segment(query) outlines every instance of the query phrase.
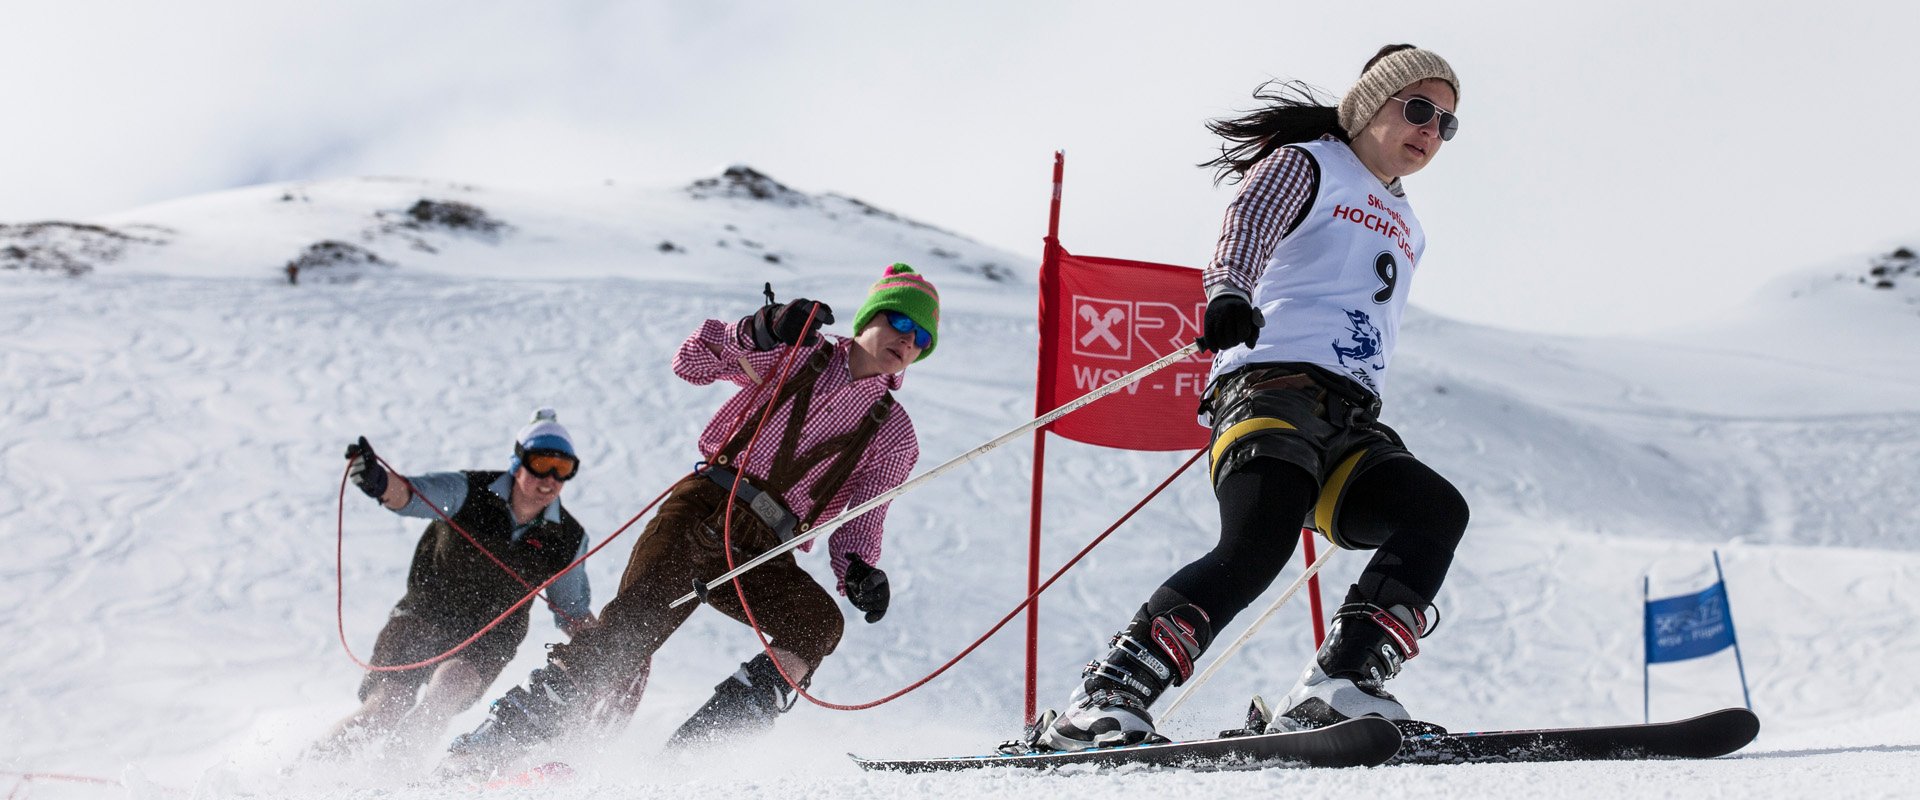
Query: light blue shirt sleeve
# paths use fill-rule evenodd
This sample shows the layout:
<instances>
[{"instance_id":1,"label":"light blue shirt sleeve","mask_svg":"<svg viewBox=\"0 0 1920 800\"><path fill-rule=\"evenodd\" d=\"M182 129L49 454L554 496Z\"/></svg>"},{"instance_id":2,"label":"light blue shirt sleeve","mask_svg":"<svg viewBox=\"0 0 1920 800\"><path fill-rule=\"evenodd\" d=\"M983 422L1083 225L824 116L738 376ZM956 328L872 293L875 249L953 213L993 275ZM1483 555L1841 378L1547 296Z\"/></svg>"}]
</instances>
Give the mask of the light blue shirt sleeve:
<instances>
[{"instance_id":1,"label":"light blue shirt sleeve","mask_svg":"<svg viewBox=\"0 0 1920 800\"><path fill-rule=\"evenodd\" d=\"M563 575L548 587L548 597L555 606L554 620L556 625L565 630L568 618L585 619L590 613L591 600L589 580L585 570L586 565L582 564ZM574 556L576 561L587 553L589 546L588 537L583 536L581 543Z\"/></svg>"},{"instance_id":2,"label":"light blue shirt sleeve","mask_svg":"<svg viewBox=\"0 0 1920 800\"><path fill-rule=\"evenodd\" d=\"M450 518L463 507L467 493L467 478L462 472L436 472L408 477L415 490L408 503L393 512L403 516L431 519L439 519L440 515L433 510L437 507Z\"/></svg>"}]
</instances>

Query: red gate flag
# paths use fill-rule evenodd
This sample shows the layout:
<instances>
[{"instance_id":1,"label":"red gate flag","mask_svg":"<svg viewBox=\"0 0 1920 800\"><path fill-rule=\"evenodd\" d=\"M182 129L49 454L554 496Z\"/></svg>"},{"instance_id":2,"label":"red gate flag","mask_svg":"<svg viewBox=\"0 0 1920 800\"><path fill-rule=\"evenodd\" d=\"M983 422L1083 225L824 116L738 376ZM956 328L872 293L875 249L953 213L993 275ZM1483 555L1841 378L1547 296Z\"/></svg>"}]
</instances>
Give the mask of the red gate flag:
<instances>
[{"instance_id":1,"label":"red gate flag","mask_svg":"<svg viewBox=\"0 0 1920 800\"><path fill-rule=\"evenodd\" d=\"M1049 411L1189 344L1200 335L1205 304L1199 269L1120 259L1072 255L1056 245L1042 266L1039 405ZM1209 430L1196 422L1197 405L1206 386L1212 356L1201 352L1050 424L1047 429L1068 439L1101 446L1144 451L1195 450L1208 444Z\"/></svg>"},{"instance_id":2,"label":"red gate flag","mask_svg":"<svg viewBox=\"0 0 1920 800\"><path fill-rule=\"evenodd\" d=\"M1190 344L1202 334L1205 304L1201 270L1140 261L1071 255L1059 244L1059 218L1064 176L1064 151L1055 151L1053 193L1039 283L1040 334L1035 416L1040 416ZM1210 352L1201 351L1035 430L1029 546L1025 702L1025 722L1031 726L1037 718L1038 602L1046 431L1077 441L1112 448L1147 451L1198 450L1208 446L1211 431L1197 422L1198 407L1212 365ZM1319 575L1309 579L1316 648L1322 641ZM1306 562L1314 561L1312 535L1304 528Z\"/></svg>"}]
</instances>

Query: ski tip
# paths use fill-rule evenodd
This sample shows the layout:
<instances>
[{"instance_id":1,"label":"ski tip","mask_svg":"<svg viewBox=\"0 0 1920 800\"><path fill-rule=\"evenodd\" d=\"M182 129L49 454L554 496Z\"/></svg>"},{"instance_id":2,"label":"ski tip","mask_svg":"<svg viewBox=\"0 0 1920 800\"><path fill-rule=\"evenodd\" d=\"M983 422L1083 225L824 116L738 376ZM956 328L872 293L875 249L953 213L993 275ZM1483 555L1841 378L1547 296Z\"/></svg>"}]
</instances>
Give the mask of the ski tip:
<instances>
[{"instance_id":1,"label":"ski tip","mask_svg":"<svg viewBox=\"0 0 1920 800\"><path fill-rule=\"evenodd\" d=\"M910 767L902 766L902 762L888 759L867 757L849 751L846 755L859 767L865 771L914 771Z\"/></svg>"},{"instance_id":2,"label":"ski tip","mask_svg":"<svg viewBox=\"0 0 1920 800\"><path fill-rule=\"evenodd\" d=\"M1757 714L1749 709L1741 707L1733 707L1702 715L1699 719L1716 719L1724 734L1724 738L1721 748L1724 752L1714 753L1714 756L1730 754L1745 747L1756 739L1761 729L1761 722Z\"/></svg>"},{"instance_id":3,"label":"ski tip","mask_svg":"<svg viewBox=\"0 0 1920 800\"><path fill-rule=\"evenodd\" d=\"M847 755L862 771L875 772L918 772L931 770L913 761L900 761L866 757L848 751Z\"/></svg>"},{"instance_id":4,"label":"ski tip","mask_svg":"<svg viewBox=\"0 0 1920 800\"><path fill-rule=\"evenodd\" d=\"M1394 763L1440 764L1486 762L1630 761L1654 759L1709 759L1731 754L1749 745L1757 736L1760 726L1758 716L1748 709L1735 707L1708 712L1686 719L1634 724L1446 733L1442 730L1427 734L1409 733L1403 753Z\"/></svg>"},{"instance_id":5,"label":"ski tip","mask_svg":"<svg viewBox=\"0 0 1920 800\"><path fill-rule=\"evenodd\" d=\"M1337 723L1335 727L1348 726L1359 732L1356 737L1368 742L1368 746L1355 748L1356 755L1360 756L1360 762L1355 766L1379 766L1391 761L1404 746L1405 736L1403 729L1398 723L1380 717L1368 716Z\"/></svg>"},{"instance_id":6,"label":"ski tip","mask_svg":"<svg viewBox=\"0 0 1920 800\"><path fill-rule=\"evenodd\" d=\"M1749 723L1757 730L1760 724L1760 720L1756 713L1746 707L1729 707L1702 716L1719 716L1731 721L1739 721Z\"/></svg>"},{"instance_id":7,"label":"ski tip","mask_svg":"<svg viewBox=\"0 0 1920 800\"><path fill-rule=\"evenodd\" d=\"M1400 734L1401 729L1400 724L1382 717L1369 715L1340 721L1324 727L1311 730L1327 730L1337 728L1351 730L1364 730L1383 733L1391 729L1396 736Z\"/></svg>"}]
</instances>

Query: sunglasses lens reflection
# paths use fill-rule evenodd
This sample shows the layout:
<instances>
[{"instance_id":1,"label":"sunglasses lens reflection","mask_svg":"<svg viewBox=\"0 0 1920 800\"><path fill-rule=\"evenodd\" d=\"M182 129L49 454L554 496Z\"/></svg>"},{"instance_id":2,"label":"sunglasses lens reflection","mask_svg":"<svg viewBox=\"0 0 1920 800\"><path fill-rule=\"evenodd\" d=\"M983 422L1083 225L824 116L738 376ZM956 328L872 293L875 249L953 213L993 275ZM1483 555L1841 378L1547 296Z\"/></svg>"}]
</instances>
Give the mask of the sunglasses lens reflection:
<instances>
[{"instance_id":1,"label":"sunglasses lens reflection","mask_svg":"<svg viewBox=\"0 0 1920 800\"><path fill-rule=\"evenodd\" d=\"M1409 124L1416 126L1423 126L1434 120L1436 115L1439 117L1438 130L1440 138L1444 141L1450 141L1458 131L1459 119L1453 113L1439 110L1432 101L1417 97L1402 101L1404 109L1404 117Z\"/></svg>"},{"instance_id":2,"label":"sunglasses lens reflection","mask_svg":"<svg viewBox=\"0 0 1920 800\"><path fill-rule=\"evenodd\" d=\"M895 331L903 333L912 332L914 336L914 343L917 348L924 349L930 344L932 336L931 332L920 326L910 317L903 313L892 311L885 311L885 315L890 325Z\"/></svg>"},{"instance_id":3,"label":"sunglasses lens reflection","mask_svg":"<svg viewBox=\"0 0 1920 800\"><path fill-rule=\"evenodd\" d=\"M1408 123L1417 126L1424 125L1431 121L1437 109L1434 104L1423 98L1415 98L1404 101L1404 116Z\"/></svg>"}]
</instances>

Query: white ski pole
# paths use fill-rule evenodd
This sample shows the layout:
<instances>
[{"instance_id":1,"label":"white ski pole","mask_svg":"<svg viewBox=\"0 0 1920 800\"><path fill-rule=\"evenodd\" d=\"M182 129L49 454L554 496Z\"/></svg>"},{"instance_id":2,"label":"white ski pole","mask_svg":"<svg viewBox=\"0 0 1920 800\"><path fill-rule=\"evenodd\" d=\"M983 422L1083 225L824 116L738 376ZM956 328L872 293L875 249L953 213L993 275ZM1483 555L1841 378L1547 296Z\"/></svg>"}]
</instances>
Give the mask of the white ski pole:
<instances>
[{"instance_id":1,"label":"white ski pole","mask_svg":"<svg viewBox=\"0 0 1920 800\"><path fill-rule=\"evenodd\" d=\"M922 474L831 519L714 579L704 586L708 590L718 588L736 577L829 531L951 469L965 463L1010 441L1019 436L1130 385L1198 351L1201 345L1197 341L1098 388L980 446ZM672 602L668 607L676 608L696 598L699 593L691 591Z\"/></svg>"},{"instance_id":2,"label":"white ski pole","mask_svg":"<svg viewBox=\"0 0 1920 800\"><path fill-rule=\"evenodd\" d=\"M1281 596L1258 618L1248 628L1227 650L1223 652L1198 676L1189 684L1183 692L1160 716L1161 725L1230 658L1303 586L1324 566L1339 548L1329 546Z\"/></svg>"}]
</instances>

